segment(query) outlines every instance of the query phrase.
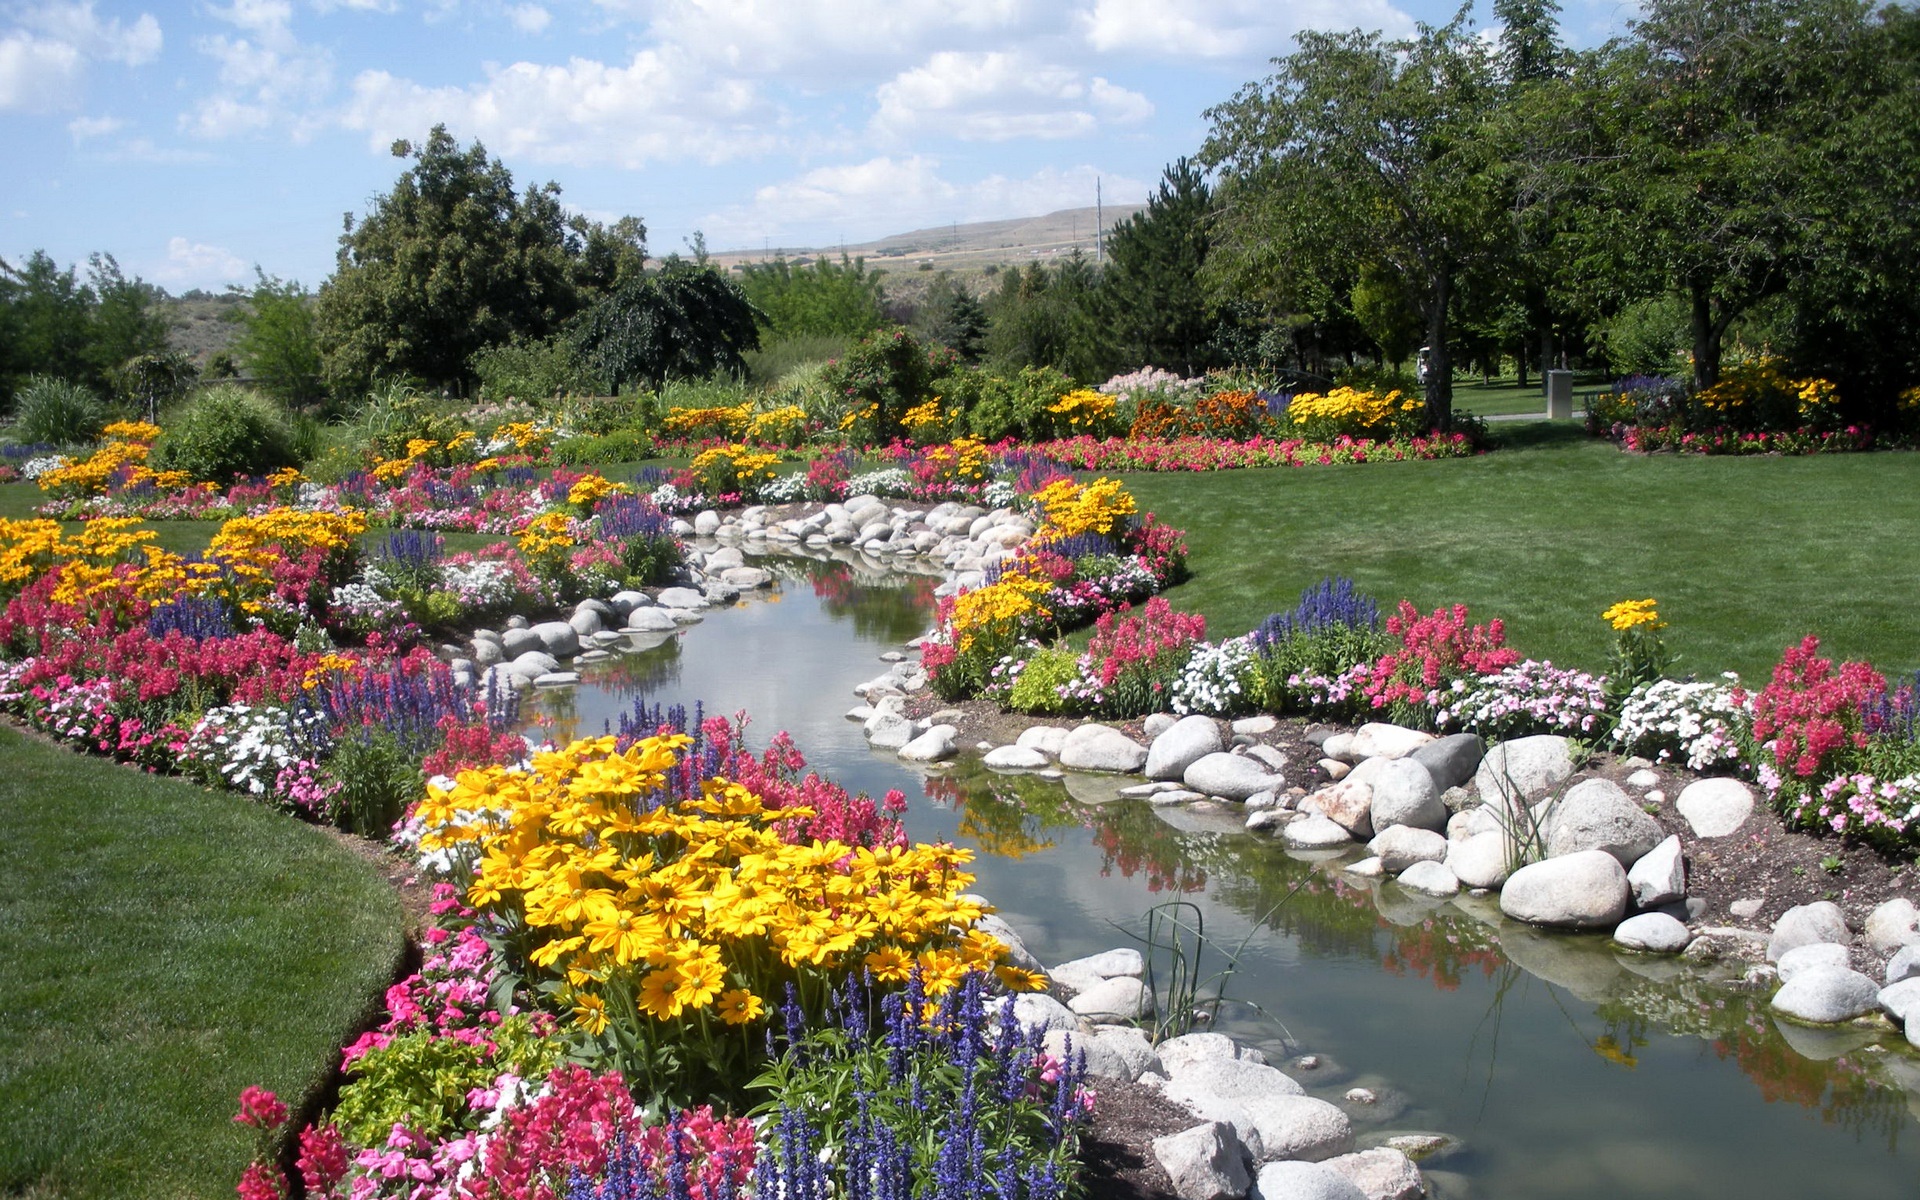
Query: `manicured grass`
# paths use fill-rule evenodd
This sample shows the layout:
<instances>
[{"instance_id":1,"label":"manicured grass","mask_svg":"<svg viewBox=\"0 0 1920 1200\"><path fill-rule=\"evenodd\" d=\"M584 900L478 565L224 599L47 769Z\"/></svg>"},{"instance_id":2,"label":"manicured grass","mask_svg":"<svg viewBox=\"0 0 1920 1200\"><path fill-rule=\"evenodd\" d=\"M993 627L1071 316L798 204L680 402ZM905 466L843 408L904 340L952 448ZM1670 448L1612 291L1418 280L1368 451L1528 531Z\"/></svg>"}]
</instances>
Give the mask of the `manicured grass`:
<instances>
[{"instance_id":1,"label":"manicured grass","mask_svg":"<svg viewBox=\"0 0 1920 1200\"><path fill-rule=\"evenodd\" d=\"M230 793L213 793L66 751L0 727L0 1072L0 1194L42 1197L228 1197L250 1151L248 1132L230 1121L238 1091L250 1083L272 1088L294 1107L324 1086L340 1047L392 980L403 950L403 914L395 896L368 863L325 833Z\"/></svg>"},{"instance_id":2,"label":"manicured grass","mask_svg":"<svg viewBox=\"0 0 1920 1200\"><path fill-rule=\"evenodd\" d=\"M1496 377L1489 383L1483 383L1476 377L1455 377L1453 401L1456 410L1470 412L1482 417L1519 414L1546 415L1547 404L1538 373L1533 373L1525 388L1520 387L1515 376ZM1581 410L1580 395L1610 383L1607 377L1580 373L1575 380L1575 411Z\"/></svg>"},{"instance_id":3,"label":"manicured grass","mask_svg":"<svg viewBox=\"0 0 1920 1200\"><path fill-rule=\"evenodd\" d=\"M1531 656L1592 669L1604 668L1612 636L1597 614L1620 598L1657 597L1680 670L1708 674L1731 669L1762 683L1784 647L1812 631L1833 655L1869 659L1885 671L1920 666L1920 455L1898 452L1789 458L1636 457L1545 422L1494 427L1506 446L1474 460L1195 474L1125 475L1141 506L1187 532L1194 579L1168 593L1175 606L1206 613L1213 638L1244 632L1326 575L1348 575L1387 606L1404 596L1423 607L1467 603L1476 619L1505 618L1510 643Z\"/></svg>"}]
</instances>

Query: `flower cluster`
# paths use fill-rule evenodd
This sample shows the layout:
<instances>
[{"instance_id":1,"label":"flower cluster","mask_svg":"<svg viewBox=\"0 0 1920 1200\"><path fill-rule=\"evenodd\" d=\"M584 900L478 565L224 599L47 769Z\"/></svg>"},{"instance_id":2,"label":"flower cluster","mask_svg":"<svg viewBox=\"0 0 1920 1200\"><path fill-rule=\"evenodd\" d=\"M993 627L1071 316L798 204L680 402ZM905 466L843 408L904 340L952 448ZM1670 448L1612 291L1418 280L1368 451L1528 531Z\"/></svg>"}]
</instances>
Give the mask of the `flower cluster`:
<instances>
[{"instance_id":1,"label":"flower cluster","mask_svg":"<svg viewBox=\"0 0 1920 1200\"><path fill-rule=\"evenodd\" d=\"M1613 738L1625 752L1651 756L1659 762L1680 761L1692 770L1704 772L1724 767L1740 760L1740 743L1748 722L1747 695L1740 689L1738 677L1730 673L1718 681L1682 681L1662 679L1635 687L1620 707Z\"/></svg>"},{"instance_id":2,"label":"flower cluster","mask_svg":"<svg viewBox=\"0 0 1920 1200\"><path fill-rule=\"evenodd\" d=\"M1342 386L1325 393L1303 393L1294 395L1287 410L1289 422L1296 431L1313 441L1329 442L1340 436L1356 437L1369 435L1410 436L1418 430L1423 414L1423 404L1418 398L1405 396L1397 390L1384 393Z\"/></svg>"},{"instance_id":3,"label":"flower cluster","mask_svg":"<svg viewBox=\"0 0 1920 1200\"><path fill-rule=\"evenodd\" d=\"M1254 707L1256 686L1254 679L1260 656L1254 634L1228 639L1218 645L1202 642L1195 646L1173 687L1171 707L1177 714L1202 713L1221 716L1235 715Z\"/></svg>"},{"instance_id":4,"label":"flower cluster","mask_svg":"<svg viewBox=\"0 0 1920 1200\"><path fill-rule=\"evenodd\" d=\"M1098 439L1087 435L1036 443L1034 451L1068 468L1091 471L1209 471L1244 468L1325 466L1467 457L1480 452L1466 433L1391 436L1377 439L1339 435L1325 442L1301 437L1278 439L1259 435L1242 441L1186 434L1169 429L1150 435Z\"/></svg>"},{"instance_id":5,"label":"flower cluster","mask_svg":"<svg viewBox=\"0 0 1920 1200\"><path fill-rule=\"evenodd\" d=\"M1494 741L1540 732L1576 736L1605 731L1608 709L1604 681L1584 672L1555 667L1549 662L1525 660L1486 674L1455 679L1434 706L1433 722L1440 730L1474 732Z\"/></svg>"}]
</instances>

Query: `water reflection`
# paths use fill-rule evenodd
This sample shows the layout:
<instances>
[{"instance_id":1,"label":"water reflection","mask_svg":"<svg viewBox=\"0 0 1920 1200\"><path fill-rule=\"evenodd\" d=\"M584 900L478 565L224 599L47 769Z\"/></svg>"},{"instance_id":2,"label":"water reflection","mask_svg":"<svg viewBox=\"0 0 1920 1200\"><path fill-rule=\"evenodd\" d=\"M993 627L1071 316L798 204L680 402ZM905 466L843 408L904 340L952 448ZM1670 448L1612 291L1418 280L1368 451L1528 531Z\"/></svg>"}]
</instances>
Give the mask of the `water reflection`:
<instances>
[{"instance_id":1,"label":"water reflection","mask_svg":"<svg viewBox=\"0 0 1920 1200\"><path fill-rule=\"evenodd\" d=\"M1435 1175L1456 1192L1579 1200L1621 1197L1909 1197L1920 1193L1920 1152L1908 1130L1920 1067L1901 1039L1871 1030L1816 1031L1775 1024L1762 997L1737 990L1730 972L1708 973L1674 961L1615 952L1602 937L1550 933L1505 921L1492 898L1440 901L1345 874L1323 856L1293 856L1271 841L1235 832L1237 814L1119 799L1114 780L1071 776L1064 783L987 771L973 759L930 774L910 771L891 755L868 752L857 726L842 719L853 685L880 672L879 656L924 629L933 580L901 577L843 555L843 562L759 559L780 572L778 591L711 614L662 645L594 668L571 699L542 698L551 719L594 733L642 694L655 701L752 711L759 740L788 728L815 770L874 796L896 786L925 797L908 812L909 834L974 846L979 884L1047 962L1121 945L1150 907L1172 896L1193 899L1218 945L1246 944L1228 993L1258 1005L1222 1013L1226 1026L1279 1050L1306 1048L1329 1064L1302 1082L1335 1102L1357 1082L1399 1099L1352 1113L1364 1139L1422 1127L1464 1136L1469 1147Z\"/></svg>"}]
</instances>

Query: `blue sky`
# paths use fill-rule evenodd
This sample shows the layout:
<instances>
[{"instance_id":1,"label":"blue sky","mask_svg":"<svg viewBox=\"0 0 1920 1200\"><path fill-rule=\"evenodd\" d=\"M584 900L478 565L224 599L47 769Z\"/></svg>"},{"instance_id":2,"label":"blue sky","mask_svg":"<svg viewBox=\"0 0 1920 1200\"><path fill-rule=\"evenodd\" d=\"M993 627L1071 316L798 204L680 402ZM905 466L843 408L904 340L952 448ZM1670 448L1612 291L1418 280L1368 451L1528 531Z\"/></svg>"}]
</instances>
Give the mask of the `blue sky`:
<instances>
[{"instance_id":1,"label":"blue sky","mask_svg":"<svg viewBox=\"0 0 1920 1200\"><path fill-rule=\"evenodd\" d=\"M1288 50L1298 29L1364 27L1399 33L1452 15L1444 0L507 0L238 0L225 4L0 0L0 256L14 262L41 248L64 264L107 250L128 270L175 291L251 281L254 267L315 286L331 271L343 213L360 213L404 169L386 147L444 122L464 144L478 138L526 184L554 179L570 206L601 219L642 216L654 254L680 249L697 229L714 249L858 242L915 227L1030 215L1092 203L1097 177L1110 201L1141 201L1168 162L1199 147L1205 112ZM1564 34L1589 45L1620 29L1634 8L1609 0L1565 0Z\"/></svg>"}]
</instances>

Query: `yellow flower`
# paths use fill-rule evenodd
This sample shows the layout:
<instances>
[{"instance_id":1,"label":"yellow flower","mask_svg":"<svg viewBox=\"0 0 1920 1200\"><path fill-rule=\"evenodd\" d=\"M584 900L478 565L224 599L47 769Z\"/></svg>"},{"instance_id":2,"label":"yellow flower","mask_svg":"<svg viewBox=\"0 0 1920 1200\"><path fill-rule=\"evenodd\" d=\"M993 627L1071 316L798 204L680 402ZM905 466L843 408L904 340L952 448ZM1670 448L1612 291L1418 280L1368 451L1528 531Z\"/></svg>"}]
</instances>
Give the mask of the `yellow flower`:
<instances>
[{"instance_id":1,"label":"yellow flower","mask_svg":"<svg viewBox=\"0 0 1920 1200\"><path fill-rule=\"evenodd\" d=\"M902 949L892 946L882 946L866 954L862 960L865 967L880 981L886 983L904 982L910 977L913 966L913 957Z\"/></svg>"},{"instance_id":2,"label":"yellow flower","mask_svg":"<svg viewBox=\"0 0 1920 1200\"><path fill-rule=\"evenodd\" d=\"M1601 616L1617 633L1643 627L1655 630L1665 627L1665 623L1659 619L1654 598L1622 601L1605 610Z\"/></svg>"},{"instance_id":3,"label":"yellow flower","mask_svg":"<svg viewBox=\"0 0 1920 1200\"><path fill-rule=\"evenodd\" d=\"M572 1013L576 1022L590 1035L597 1036L604 1032L609 1022L605 1004L599 996L588 993L577 993Z\"/></svg>"},{"instance_id":4,"label":"yellow flower","mask_svg":"<svg viewBox=\"0 0 1920 1200\"><path fill-rule=\"evenodd\" d=\"M1050 985L1050 980L1045 974L1010 965L1002 965L995 968L994 972L999 981L1011 991L1022 992L1045 992Z\"/></svg>"},{"instance_id":5,"label":"yellow flower","mask_svg":"<svg viewBox=\"0 0 1920 1200\"><path fill-rule=\"evenodd\" d=\"M734 989L721 996L717 1005L719 1018L728 1024L743 1025L759 1019L763 1015L764 1005L760 998L747 989Z\"/></svg>"}]
</instances>

